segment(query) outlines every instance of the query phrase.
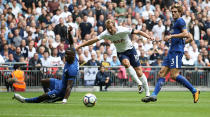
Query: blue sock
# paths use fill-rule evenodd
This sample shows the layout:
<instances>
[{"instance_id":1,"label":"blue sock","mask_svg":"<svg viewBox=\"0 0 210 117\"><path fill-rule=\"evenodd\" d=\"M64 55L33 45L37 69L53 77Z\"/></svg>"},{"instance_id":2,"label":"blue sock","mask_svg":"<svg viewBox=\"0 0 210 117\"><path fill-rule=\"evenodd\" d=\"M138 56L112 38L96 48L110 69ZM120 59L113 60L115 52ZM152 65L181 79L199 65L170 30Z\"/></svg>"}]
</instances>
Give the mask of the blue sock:
<instances>
[{"instance_id":1,"label":"blue sock","mask_svg":"<svg viewBox=\"0 0 210 117\"><path fill-rule=\"evenodd\" d=\"M157 96L157 95L161 89L165 82L165 78L160 77L159 79L158 77L157 83L154 90L152 94L152 96Z\"/></svg>"},{"instance_id":2,"label":"blue sock","mask_svg":"<svg viewBox=\"0 0 210 117\"><path fill-rule=\"evenodd\" d=\"M35 98L27 98L26 97L25 102L30 103L37 103L38 101L38 97L33 97Z\"/></svg>"},{"instance_id":3,"label":"blue sock","mask_svg":"<svg viewBox=\"0 0 210 117\"><path fill-rule=\"evenodd\" d=\"M182 84L192 92L192 94L196 93L197 90L193 87L191 83L183 76L181 75L179 75L176 77L176 81Z\"/></svg>"}]
</instances>

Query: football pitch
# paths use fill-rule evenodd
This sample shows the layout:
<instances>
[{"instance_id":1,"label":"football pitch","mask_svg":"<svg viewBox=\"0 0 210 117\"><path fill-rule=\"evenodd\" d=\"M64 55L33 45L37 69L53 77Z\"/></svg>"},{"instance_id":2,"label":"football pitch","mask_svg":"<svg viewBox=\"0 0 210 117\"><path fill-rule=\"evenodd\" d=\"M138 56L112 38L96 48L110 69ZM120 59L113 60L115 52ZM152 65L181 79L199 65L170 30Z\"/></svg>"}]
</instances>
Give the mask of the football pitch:
<instances>
[{"instance_id":1,"label":"football pitch","mask_svg":"<svg viewBox=\"0 0 210 117\"><path fill-rule=\"evenodd\" d=\"M88 92L72 92L67 104L59 104L62 102L52 103L43 103L37 104L21 103L15 100L11 99L14 93L0 93L0 117L210 117L210 92L201 92L199 103L195 104L193 103L192 94L188 92L161 92L158 97L158 101L156 102L144 103L140 101L144 94L139 95L137 92L91 92L96 95L97 99L97 104L93 107L86 107L83 105L82 98ZM42 94L42 92L27 92L23 93L19 93L25 97L33 97Z\"/></svg>"}]
</instances>

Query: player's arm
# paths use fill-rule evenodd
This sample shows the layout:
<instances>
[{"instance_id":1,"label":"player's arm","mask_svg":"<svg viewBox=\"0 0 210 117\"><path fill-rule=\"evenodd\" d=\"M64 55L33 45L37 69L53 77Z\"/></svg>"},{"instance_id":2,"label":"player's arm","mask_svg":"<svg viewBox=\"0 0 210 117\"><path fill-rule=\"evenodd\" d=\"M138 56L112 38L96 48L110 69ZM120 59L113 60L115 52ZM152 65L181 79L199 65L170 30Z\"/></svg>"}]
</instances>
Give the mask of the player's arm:
<instances>
[{"instance_id":1,"label":"player's arm","mask_svg":"<svg viewBox=\"0 0 210 117\"><path fill-rule=\"evenodd\" d=\"M92 45L92 44L97 42L98 41L100 40L97 38L96 38L86 41L83 43L76 47L76 51L77 50L82 47L90 45Z\"/></svg>"},{"instance_id":2,"label":"player's arm","mask_svg":"<svg viewBox=\"0 0 210 117\"><path fill-rule=\"evenodd\" d=\"M167 41L172 38L180 38L180 39L184 38L188 38L188 34L187 29L183 29L182 32L182 33L177 34L169 35L164 38L164 41Z\"/></svg>"},{"instance_id":3,"label":"player's arm","mask_svg":"<svg viewBox=\"0 0 210 117\"><path fill-rule=\"evenodd\" d=\"M190 43L193 41L193 37L191 33L188 33L188 37L185 41L185 44Z\"/></svg>"},{"instance_id":4,"label":"player's arm","mask_svg":"<svg viewBox=\"0 0 210 117\"><path fill-rule=\"evenodd\" d=\"M187 29L183 29L182 32L183 33L175 34L171 35L171 38L187 38L188 36L188 34Z\"/></svg>"},{"instance_id":5,"label":"player's arm","mask_svg":"<svg viewBox=\"0 0 210 117\"><path fill-rule=\"evenodd\" d=\"M64 98L62 102L63 104L67 103L67 101L70 95L72 87L73 87L73 80L68 80L65 94Z\"/></svg>"},{"instance_id":6,"label":"player's arm","mask_svg":"<svg viewBox=\"0 0 210 117\"><path fill-rule=\"evenodd\" d=\"M143 36L147 38L147 39L154 40L154 38L149 36L149 35L142 31L138 30L134 30L130 33L133 34L138 34Z\"/></svg>"}]
</instances>

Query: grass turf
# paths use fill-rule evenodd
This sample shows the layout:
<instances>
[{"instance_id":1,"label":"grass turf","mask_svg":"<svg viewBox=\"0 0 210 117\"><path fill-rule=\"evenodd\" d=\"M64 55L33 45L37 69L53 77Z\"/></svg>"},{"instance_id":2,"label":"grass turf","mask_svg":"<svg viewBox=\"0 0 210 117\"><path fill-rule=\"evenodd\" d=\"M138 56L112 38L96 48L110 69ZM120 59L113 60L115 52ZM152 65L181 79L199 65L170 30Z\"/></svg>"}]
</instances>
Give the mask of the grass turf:
<instances>
[{"instance_id":1,"label":"grass turf","mask_svg":"<svg viewBox=\"0 0 210 117\"><path fill-rule=\"evenodd\" d=\"M59 104L62 102L52 103L43 103L37 104L21 103L15 100L11 99L14 93L0 93L0 117L210 117L210 96L209 92L201 92L199 103L195 104L194 105L191 93L187 92L161 92L158 97L158 101L156 102L144 103L140 101L144 94L140 95L135 92L93 92L97 98L97 102L96 106L92 107L85 107L82 102L82 99L86 92L73 92L70 97L67 104ZM19 93L25 97L33 97L42 94L41 92L27 92L23 93Z\"/></svg>"}]
</instances>

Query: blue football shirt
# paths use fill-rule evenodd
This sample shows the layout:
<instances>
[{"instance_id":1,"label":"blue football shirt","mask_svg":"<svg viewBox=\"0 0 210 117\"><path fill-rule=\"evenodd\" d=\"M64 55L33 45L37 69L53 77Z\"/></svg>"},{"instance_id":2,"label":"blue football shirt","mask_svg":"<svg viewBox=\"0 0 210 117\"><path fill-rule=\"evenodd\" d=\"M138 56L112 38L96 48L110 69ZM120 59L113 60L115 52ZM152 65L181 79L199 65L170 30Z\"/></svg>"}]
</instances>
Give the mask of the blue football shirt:
<instances>
[{"instance_id":1,"label":"blue football shirt","mask_svg":"<svg viewBox=\"0 0 210 117\"><path fill-rule=\"evenodd\" d=\"M171 40L171 44L169 52L184 52L185 42L183 38L172 38ZM174 23L173 28L172 26L173 31L172 29L172 34L177 34L182 33L182 30L185 29L186 29L186 24L184 20L182 19L184 18L178 18Z\"/></svg>"},{"instance_id":2,"label":"blue football shirt","mask_svg":"<svg viewBox=\"0 0 210 117\"><path fill-rule=\"evenodd\" d=\"M62 79L62 85L61 83L62 87L62 90L65 91L67 86L67 81L70 80L74 79L77 75L79 71L79 65L77 57L75 57L75 59L73 63L71 64L69 64L66 62L64 67Z\"/></svg>"}]
</instances>

